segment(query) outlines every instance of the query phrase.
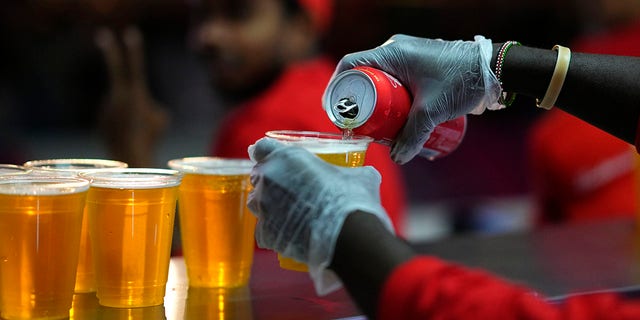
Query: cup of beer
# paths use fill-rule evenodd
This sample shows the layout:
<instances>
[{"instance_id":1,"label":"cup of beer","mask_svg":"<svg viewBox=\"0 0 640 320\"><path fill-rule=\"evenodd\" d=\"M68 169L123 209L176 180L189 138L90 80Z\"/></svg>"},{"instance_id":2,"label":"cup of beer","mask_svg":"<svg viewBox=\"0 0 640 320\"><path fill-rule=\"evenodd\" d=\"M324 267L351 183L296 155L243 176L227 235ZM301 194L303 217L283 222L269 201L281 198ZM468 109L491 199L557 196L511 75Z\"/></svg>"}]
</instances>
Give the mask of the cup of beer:
<instances>
[{"instance_id":1,"label":"cup of beer","mask_svg":"<svg viewBox=\"0 0 640 320\"><path fill-rule=\"evenodd\" d=\"M127 163L113 160L97 159L48 159L44 160L34 160L24 163L24 167L32 170L36 173L40 172L46 174L52 172L71 175L75 175L87 170L96 170L108 168L127 168ZM75 292L80 293L91 292L95 292L95 278L91 250L91 243L88 228L88 216L87 218L86 207L83 216L82 228L80 242L80 249L78 261L78 266L76 274Z\"/></svg>"},{"instance_id":2,"label":"cup of beer","mask_svg":"<svg viewBox=\"0 0 640 320\"><path fill-rule=\"evenodd\" d=\"M247 207L247 199L251 186L249 175L254 164L251 160L208 157L190 157L168 161L169 168L184 172L183 180L179 188L178 212L182 241L182 248L190 287L212 288L217 287L227 288L245 286L249 281L255 245L254 234L256 219Z\"/></svg>"},{"instance_id":3,"label":"cup of beer","mask_svg":"<svg viewBox=\"0 0 640 320\"><path fill-rule=\"evenodd\" d=\"M325 161L332 164L345 167L359 167L363 166L367 149L373 138L367 136L357 135L351 135L347 136L339 134L321 132L307 131L278 130L266 132L266 136L287 144L295 145L306 149ZM278 254L279 263L281 268L296 271L307 272L308 268L305 264L294 259L282 256Z\"/></svg>"},{"instance_id":4,"label":"cup of beer","mask_svg":"<svg viewBox=\"0 0 640 320\"><path fill-rule=\"evenodd\" d=\"M100 305L109 307L126 308L154 306L163 304L168 271L178 187L181 181L182 175L179 171L163 169L139 168L122 168L82 172L80 176L91 180L91 186L88 192L86 201L96 281L96 293Z\"/></svg>"},{"instance_id":5,"label":"cup of beer","mask_svg":"<svg viewBox=\"0 0 640 320\"><path fill-rule=\"evenodd\" d=\"M69 317L74 289L75 274L78 258L83 210L90 181L74 177L22 174L0 176L0 319L61 319Z\"/></svg>"}]
</instances>

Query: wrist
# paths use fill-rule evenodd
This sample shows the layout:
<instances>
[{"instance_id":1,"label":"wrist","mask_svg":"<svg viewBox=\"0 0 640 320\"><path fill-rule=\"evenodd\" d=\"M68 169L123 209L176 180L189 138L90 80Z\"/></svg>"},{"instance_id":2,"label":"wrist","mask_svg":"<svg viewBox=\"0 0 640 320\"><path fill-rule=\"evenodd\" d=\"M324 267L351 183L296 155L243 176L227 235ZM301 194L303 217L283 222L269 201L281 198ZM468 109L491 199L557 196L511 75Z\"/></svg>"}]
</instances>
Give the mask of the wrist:
<instances>
[{"instance_id":1,"label":"wrist","mask_svg":"<svg viewBox=\"0 0 640 320\"><path fill-rule=\"evenodd\" d=\"M405 242L395 237L377 216L361 211L355 211L347 216L339 235L330 267L340 278L350 294L367 315L374 316L377 305L379 293L387 278L396 267L412 258L415 254L410 246Z\"/></svg>"}]
</instances>

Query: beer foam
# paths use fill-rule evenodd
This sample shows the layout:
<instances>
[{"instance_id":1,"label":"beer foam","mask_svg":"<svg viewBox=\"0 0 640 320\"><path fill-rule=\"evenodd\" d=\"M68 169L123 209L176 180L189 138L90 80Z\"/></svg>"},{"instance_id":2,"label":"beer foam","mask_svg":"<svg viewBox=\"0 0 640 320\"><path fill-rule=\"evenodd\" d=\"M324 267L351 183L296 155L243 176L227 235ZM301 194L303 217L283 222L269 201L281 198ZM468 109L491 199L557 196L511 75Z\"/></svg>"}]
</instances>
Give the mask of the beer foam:
<instances>
[{"instance_id":1,"label":"beer foam","mask_svg":"<svg viewBox=\"0 0 640 320\"><path fill-rule=\"evenodd\" d=\"M0 194L13 195L58 195L82 192L88 190L89 186L89 181L78 179L67 181L41 180L37 179L14 181L8 179L4 181L0 181Z\"/></svg>"},{"instance_id":2,"label":"beer foam","mask_svg":"<svg viewBox=\"0 0 640 320\"><path fill-rule=\"evenodd\" d=\"M320 154L328 154L354 152L362 152L366 151L369 144L373 139L367 136L353 135L348 138L341 134L330 133L309 131L302 131L281 130L277 131L268 131L265 136L273 138L283 143L301 147L313 153Z\"/></svg>"},{"instance_id":3,"label":"beer foam","mask_svg":"<svg viewBox=\"0 0 640 320\"><path fill-rule=\"evenodd\" d=\"M337 144L325 145L312 142L308 143L300 142L291 143L291 145L299 146L307 150L312 153L317 154L336 154L354 152L362 152L366 151L367 147L366 145L344 144Z\"/></svg>"}]
</instances>

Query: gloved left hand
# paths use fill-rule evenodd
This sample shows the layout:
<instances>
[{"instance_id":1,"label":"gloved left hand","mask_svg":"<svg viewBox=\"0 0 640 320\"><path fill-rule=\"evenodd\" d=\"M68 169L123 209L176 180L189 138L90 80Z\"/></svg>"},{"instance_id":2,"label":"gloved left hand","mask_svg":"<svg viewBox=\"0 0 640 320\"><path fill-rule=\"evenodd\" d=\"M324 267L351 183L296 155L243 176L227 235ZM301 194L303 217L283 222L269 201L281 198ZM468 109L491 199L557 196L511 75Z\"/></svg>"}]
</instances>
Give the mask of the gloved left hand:
<instances>
[{"instance_id":1,"label":"gloved left hand","mask_svg":"<svg viewBox=\"0 0 640 320\"><path fill-rule=\"evenodd\" d=\"M290 257L307 264L317 292L320 295L328 293L340 287L340 283L335 274L327 269L331 262L339 233L347 216L356 211L366 212L377 216L393 232L392 223L381 205L379 192L381 176L373 167L345 168L327 163L303 148L283 144L271 138L262 138L249 148L249 153L252 159L257 162L251 174L251 181L254 187L249 196L248 206L258 219L255 236L259 247L273 249L285 256Z\"/></svg>"}]
</instances>

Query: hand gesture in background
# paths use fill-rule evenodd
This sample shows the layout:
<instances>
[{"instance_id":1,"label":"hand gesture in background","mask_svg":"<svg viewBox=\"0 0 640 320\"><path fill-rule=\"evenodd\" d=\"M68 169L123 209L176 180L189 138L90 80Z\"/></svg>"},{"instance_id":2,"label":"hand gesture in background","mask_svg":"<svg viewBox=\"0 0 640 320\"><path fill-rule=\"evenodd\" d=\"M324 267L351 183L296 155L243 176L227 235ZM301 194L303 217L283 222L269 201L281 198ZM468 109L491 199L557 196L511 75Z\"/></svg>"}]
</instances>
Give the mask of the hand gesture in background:
<instances>
[{"instance_id":1,"label":"hand gesture in background","mask_svg":"<svg viewBox=\"0 0 640 320\"><path fill-rule=\"evenodd\" d=\"M147 167L153 165L154 151L159 138L168 126L170 120L165 108L153 98L147 85L145 73L143 37L140 31L134 27L128 27L123 32L120 40L112 30L105 28L101 29L97 32L95 40L104 57L109 76L110 89L101 113L100 124L103 128L109 155L115 159L127 162L132 167Z\"/></svg>"}]
</instances>

